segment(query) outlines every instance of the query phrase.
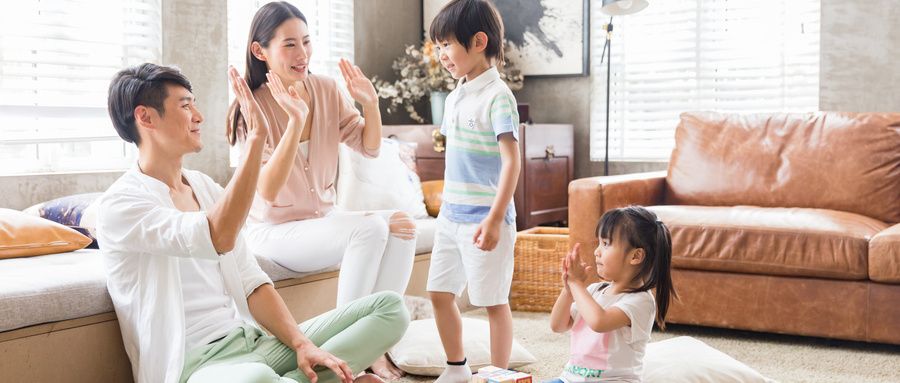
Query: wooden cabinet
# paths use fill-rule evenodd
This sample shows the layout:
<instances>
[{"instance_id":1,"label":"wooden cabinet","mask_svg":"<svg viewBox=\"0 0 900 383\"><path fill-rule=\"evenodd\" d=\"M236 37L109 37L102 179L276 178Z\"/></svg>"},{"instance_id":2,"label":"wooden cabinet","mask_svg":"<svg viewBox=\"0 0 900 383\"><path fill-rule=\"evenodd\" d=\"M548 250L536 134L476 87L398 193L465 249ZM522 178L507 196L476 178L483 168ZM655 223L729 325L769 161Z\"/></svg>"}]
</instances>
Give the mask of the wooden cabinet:
<instances>
[{"instance_id":1,"label":"wooden cabinet","mask_svg":"<svg viewBox=\"0 0 900 383\"><path fill-rule=\"evenodd\" d=\"M514 197L517 215L517 230L524 230L545 223L568 220L568 197L567 190L569 182L574 179L574 155L573 126L566 124L521 124L519 142L522 164L516 190Z\"/></svg>"},{"instance_id":2,"label":"wooden cabinet","mask_svg":"<svg viewBox=\"0 0 900 383\"><path fill-rule=\"evenodd\" d=\"M514 197L517 215L517 230L523 230L545 223L568 220L568 201L567 188L574 175L574 157L573 126L565 124L521 124L519 131L519 143L521 163L520 173ZM386 125L383 129L384 136L389 137L393 136L404 141L418 143L417 152L417 164L420 180L425 181L443 178L444 166L443 136L439 134L440 127L436 125Z\"/></svg>"}]
</instances>

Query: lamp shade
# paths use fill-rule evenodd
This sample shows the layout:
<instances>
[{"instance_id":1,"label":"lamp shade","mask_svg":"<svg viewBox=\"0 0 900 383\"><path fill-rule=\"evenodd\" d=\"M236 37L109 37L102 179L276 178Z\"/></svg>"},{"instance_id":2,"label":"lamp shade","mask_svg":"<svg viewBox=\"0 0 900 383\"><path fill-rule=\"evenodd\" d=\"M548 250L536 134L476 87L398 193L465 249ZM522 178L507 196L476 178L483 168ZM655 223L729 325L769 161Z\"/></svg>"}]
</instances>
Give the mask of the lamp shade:
<instances>
[{"instance_id":1,"label":"lamp shade","mask_svg":"<svg viewBox=\"0 0 900 383\"><path fill-rule=\"evenodd\" d=\"M649 4L647 0L603 0L602 5L601 12L605 14L613 16L618 15L626 15L638 12L646 8Z\"/></svg>"}]
</instances>

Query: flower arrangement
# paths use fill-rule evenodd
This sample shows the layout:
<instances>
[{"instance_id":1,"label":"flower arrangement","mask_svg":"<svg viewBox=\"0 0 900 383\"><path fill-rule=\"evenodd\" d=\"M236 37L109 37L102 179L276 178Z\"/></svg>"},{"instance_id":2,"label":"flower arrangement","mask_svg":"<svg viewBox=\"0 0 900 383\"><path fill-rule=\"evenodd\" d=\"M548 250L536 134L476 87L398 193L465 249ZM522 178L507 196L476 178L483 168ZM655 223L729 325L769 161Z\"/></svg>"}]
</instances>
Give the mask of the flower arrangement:
<instances>
[{"instance_id":1,"label":"flower arrangement","mask_svg":"<svg viewBox=\"0 0 900 383\"><path fill-rule=\"evenodd\" d=\"M396 71L400 78L393 83L378 79L376 75L372 80L380 98L389 99L391 103L387 109L389 113L394 113L402 104L412 119L420 123L424 123L424 118L419 115L414 107L416 102L434 92L449 92L455 89L457 82L441 64L434 43L427 39L420 49L410 45L406 46L405 55L398 58L393 62L392 68ZM520 90L523 86L524 77L509 60L505 59L500 75L501 79L505 82L511 90ZM508 44L504 43L505 47L508 51Z\"/></svg>"}]
</instances>

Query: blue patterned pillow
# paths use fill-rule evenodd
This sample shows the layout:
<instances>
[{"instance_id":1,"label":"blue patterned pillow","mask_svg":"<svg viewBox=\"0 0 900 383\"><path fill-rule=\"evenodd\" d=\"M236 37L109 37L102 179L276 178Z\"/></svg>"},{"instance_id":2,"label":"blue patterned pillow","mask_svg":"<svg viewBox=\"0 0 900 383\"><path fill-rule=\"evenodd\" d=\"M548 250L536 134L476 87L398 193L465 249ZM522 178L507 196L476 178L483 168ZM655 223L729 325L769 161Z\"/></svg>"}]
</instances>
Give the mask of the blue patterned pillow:
<instances>
[{"instance_id":1,"label":"blue patterned pillow","mask_svg":"<svg viewBox=\"0 0 900 383\"><path fill-rule=\"evenodd\" d=\"M50 220L69 227L83 234L92 240L91 244L86 247L91 248L98 248L96 237L97 206L98 198L104 193L87 193L63 197L32 206L24 210L24 212Z\"/></svg>"}]
</instances>

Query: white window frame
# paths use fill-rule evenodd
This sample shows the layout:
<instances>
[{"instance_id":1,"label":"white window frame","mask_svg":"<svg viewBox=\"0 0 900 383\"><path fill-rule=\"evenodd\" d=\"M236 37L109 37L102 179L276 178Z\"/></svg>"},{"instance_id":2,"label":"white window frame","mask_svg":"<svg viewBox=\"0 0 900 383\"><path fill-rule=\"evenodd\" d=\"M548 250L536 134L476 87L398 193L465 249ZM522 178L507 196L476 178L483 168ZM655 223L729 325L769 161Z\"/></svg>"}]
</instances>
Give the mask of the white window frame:
<instances>
[{"instance_id":1,"label":"white window frame","mask_svg":"<svg viewBox=\"0 0 900 383\"><path fill-rule=\"evenodd\" d=\"M612 30L609 161L667 161L674 145L674 133L682 112L696 110L710 110L749 113L787 111L805 112L818 110L820 0L666 0L651 2L649 7L639 13L614 17ZM607 34L603 27L611 20L595 5L591 10L591 66L592 87L590 99L591 160L603 162L605 156L607 67L606 59L600 60Z\"/></svg>"},{"instance_id":2,"label":"white window frame","mask_svg":"<svg viewBox=\"0 0 900 383\"><path fill-rule=\"evenodd\" d=\"M0 175L16 175L55 172L95 171L127 169L137 156L136 147L121 140L114 129L107 113L107 91L110 78L123 67L144 62L158 62L162 49L161 0L18 0L0 7L0 164Z\"/></svg>"}]
</instances>

